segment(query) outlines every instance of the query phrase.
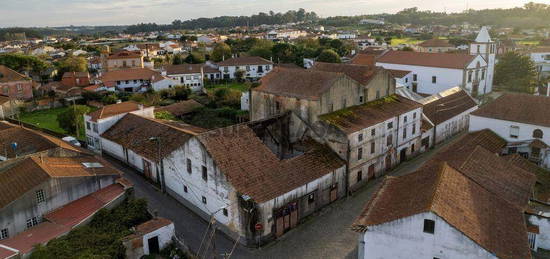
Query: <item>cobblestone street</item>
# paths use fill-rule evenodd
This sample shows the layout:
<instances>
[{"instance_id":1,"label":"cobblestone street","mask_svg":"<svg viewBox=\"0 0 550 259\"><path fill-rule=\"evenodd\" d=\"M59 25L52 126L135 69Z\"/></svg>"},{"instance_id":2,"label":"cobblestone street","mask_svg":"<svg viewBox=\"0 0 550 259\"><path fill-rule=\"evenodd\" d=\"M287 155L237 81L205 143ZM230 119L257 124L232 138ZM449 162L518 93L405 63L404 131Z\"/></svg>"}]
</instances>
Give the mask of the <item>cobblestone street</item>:
<instances>
[{"instance_id":1,"label":"cobblestone street","mask_svg":"<svg viewBox=\"0 0 550 259\"><path fill-rule=\"evenodd\" d=\"M350 230L351 223L360 213L365 205L377 188L383 178L378 178L356 192L351 196L340 200L324 208L315 215L304 222L281 238L259 249L252 249L241 246L237 246L231 257L236 258L357 258L357 242L358 234ZM182 238L192 251L197 251L207 227L207 222L172 198L163 194L133 170L122 165L118 162L111 160L116 165L125 173L125 177L134 183L136 196L146 198L149 202L150 211L157 211L159 216L168 218L175 222L178 237ZM389 174L394 176L406 174L414 171L432 156L441 146L402 164ZM222 234L217 234L215 244L217 252L216 258L223 258L223 254L231 252L234 242ZM214 258L213 252L206 258Z\"/></svg>"}]
</instances>

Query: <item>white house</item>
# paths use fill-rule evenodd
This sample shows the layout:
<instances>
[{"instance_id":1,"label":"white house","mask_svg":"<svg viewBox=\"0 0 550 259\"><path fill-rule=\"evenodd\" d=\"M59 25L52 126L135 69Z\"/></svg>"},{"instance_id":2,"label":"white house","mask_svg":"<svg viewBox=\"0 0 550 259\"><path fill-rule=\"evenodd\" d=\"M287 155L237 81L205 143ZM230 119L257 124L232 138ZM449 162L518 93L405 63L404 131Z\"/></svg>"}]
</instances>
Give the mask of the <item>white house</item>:
<instances>
[{"instance_id":1,"label":"white house","mask_svg":"<svg viewBox=\"0 0 550 259\"><path fill-rule=\"evenodd\" d=\"M545 111L550 110L550 97L524 94L513 94L509 93L502 96L490 103L482 107L470 115L470 120L469 131L476 131L484 129L489 129L493 131L508 142L506 153L511 154L518 153L523 156L545 168L550 168L550 150L548 145L550 145L550 122L549 117L545 115Z\"/></svg>"},{"instance_id":2,"label":"white house","mask_svg":"<svg viewBox=\"0 0 550 259\"><path fill-rule=\"evenodd\" d=\"M119 91L128 92L144 92L150 89L157 91L171 88L180 84L179 82L164 76L158 72L148 68L131 68L129 69L124 69L105 72L99 79L105 86L115 86Z\"/></svg>"},{"instance_id":3,"label":"white house","mask_svg":"<svg viewBox=\"0 0 550 259\"><path fill-rule=\"evenodd\" d=\"M528 54L530 58L536 65L537 71L538 71L540 76L548 76L550 73L550 47L539 47L532 50L529 50L527 54Z\"/></svg>"},{"instance_id":4,"label":"white house","mask_svg":"<svg viewBox=\"0 0 550 259\"><path fill-rule=\"evenodd\" d=\"M126 249L126 254L127 258L142 258L143 255L158 254L160 251L173 242L175 235L175 227L173 222L164 218L156 217L135 227L134 233L124 238L123 243Z\"/></svg>"},{"instance_id":5,"label":"white house","mask_svg":"<svg viewBox=\"0 0 550 259\"><path fill-rule=\"evenodd\" d=\"M348 161L349 174L348 185L353 190L373 179L382 175L399 163L405 161L409 157L419 152L420 146L422 108L421 104L397 95L393 95L361 105L349 107L345 112L337 111L319 116L320 120L326 124L328 135L324 137L327 144L344 159Z\"/></svg>"},{"instance_id":6,"label":"white house","mask_svg":"<svg viewBox=\"0 0 550 259\"><path fill-rule=\"evenodd\" d=\"M191 138L179 148L164 159L164 169L166 180L166 188L168 193L206 219L214 218L219 229L234 238L240 237L240 242L251 245L258 245L258 237L261 244L279 237L297 225L301 219L309 215L319 208L345 195L345 164L325 146L308 142L300 148L297 146L290 159L282 158L264 142L272 140L266 134L262 140L256 133L257 126L270 121L263 121L255 126L241 125L232 126L203 133Z\"/></svg>"},{"instance_id":7,"label":"white house","mask_svg":"<svg viewBox=\"0 0 550 259\"><path fill-rule=\"evenodd\" d=\"M376 65L392 70L412 71L412 78L411 87L414 92L426 94L435 94L439 92L456 86L460 86L474 96L490 93L491 89L486 87L485 81L487 74L487 63L480 54L476 56L467 54L445 53L426 53L406 51L388 51L376 60Z\"/></svg>"},{"instance_id":8,"label":"white house","mask_svg":"<svg viewBox=\"0 0 550 259\"><path fill-rule=\"evenodd\" d=\"M101 153L102 149L100 135L109 129L125 115L129 113L137 114L144 117L154 118L154 107L146 107L138 103L130 101L119 103L105 106L93 112L84 115L85 131L88 147L88 148Z\"/></svg>"},{"instance_id":9,"label":"white house","mask_svg":"<svg viewBox=\"0 0 550 259\"><path fill-rule=\"evenodd\" d=\"M253 56L251 57L237 57L225 60L217 63L220 73L221 72L223 79L235 79L235 73L238 71L243 71L245 78L250 79L258 79L269 73L273 67L273 62L267 60L260 57Z\"/></svg>"},{"instance_id":10,"label":"white house","mask_svg":"<svg viewBox=\"0 0 550 259\"><path fill-rule=\"evenodd\" d=\"M361 214L352 225L352 229L360 234L358 242L358 258L397 258L521 258L531 258L525 221L522 210L509 203L462 173L445 163L437 162L430 162L418 171L404 176L386 178L377 192Z\"/></svg>"},{"instance_id":11,"label":"white house","mask_svg":"<svg viewBox=\"0 0 550 259\"><path fill-rule=\"evenodd\" d=\"M456 135L461 132L468 130L469 120L469 114L478 108L477 102L465 91L459 87L455 87L417 101L423 104L423 112L429 122L435 126L435 138L432 143L438 144Z\"/></svg>"},{"instance_id":12,"label":"white house","mask_svg":"<svg viewBox=\"0 0 550 259\"><path fill-rule=\"evenodd\" d=\"M202 90L204 85L204 79L213 80L219 80L221 76L218 70L206 64L183 64L179 65L173 65L167 66L165 72L162 74L178 82L182 85L189 87L192 91L197 92Z\"/></svg>"}]
</instances>

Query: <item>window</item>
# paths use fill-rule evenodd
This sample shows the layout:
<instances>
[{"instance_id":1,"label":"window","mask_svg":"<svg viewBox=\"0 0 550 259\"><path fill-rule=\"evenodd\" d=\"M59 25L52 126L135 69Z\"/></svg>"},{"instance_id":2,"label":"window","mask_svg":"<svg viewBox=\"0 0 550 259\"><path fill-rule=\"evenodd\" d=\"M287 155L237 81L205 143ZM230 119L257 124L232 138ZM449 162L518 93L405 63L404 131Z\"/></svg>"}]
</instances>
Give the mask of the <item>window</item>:
<instances>
[{"instance_id":1,"label":"window","mask_svg":"<svg viewBox=\"0 0 550 259\"><path fill-rule=\"evenodd\" d=\"M380 92L378 89L376 92L376 99L379 99L380 97Z\"/></svg>"},{"instance_id":2,"label":"window","mask_svg":"<svg viewBox=\"0 0 550 259\"><path fill-rule=\"evenodd\" d=\"M205 196L202 196L202 202L203 204L207 204L207 200Z\"/></svg>"},{"instance_id":3,"label":"window","mask_svg":"<svg viewBox=\"0 0 550 259\"><path fill-rule=\"evenodd\" d=\"M26 223L26 227L28 228L32 228L34 226L38 225L39 221L37 217L33 217L29 219L27 219Z\"/></svg>"},{"instance_id":4,"label":"window","mask_svg":"<svg viewBox=\"0 0 550 259\"><path fill-rule=\"evenodd\" d=\"M311 204L315 202L315 195L314 193L310 193L308 196L308 204Z\"/></svg>"},{"instance_id":5,"label":"window","mask_svg":"<svg viewBox=\"0 0 550 259\"><path fill-rule=\"evenodd\" d=\"M377 130L373 129L371 131L371 136L375 136L376 135L376 131Z\"/></svg>"},{"instance_id":6,"label":"window","mask_svg":"<svg viewBox=\"0 0 550 259\"><path fill-rule=\"evenodd\" d=\"M472 71L469 71L468 74L468 83L472 82Z\"/></svg>"},{"instance_id":7,"label":"window","mask_svg":"<svg viewBox=\"0 0 550 259\"><path fill-rule=\"evenodd\" d=\"M93 123L92 125L93 129L94 132L98 133L98 127L97 123Z\"/></svg>"},{"instance_id":8,"label":"window","mask_svg":"<svg viewBox=\"0 0 550 259\"><path fill-rule=\"evenodd\" d=\"M437 77L436 76L432 76L432 83L436 84L435 83L437 82Z\"/></svg>"},{"instance_id":9,"label":"window","mask_svg":"<svg viewBox=\"0 0 550 259\"><path fill-rule=\"evenodd\" d=\"M413 74L413 81L417 81L417 74Z\"/></svg>"},{"instance_id":10,"label":"window","mask_svg":"<svg viewBox=\"0 0 550 259\"><path fill-rule=\"evenodd\" d=\"M388 130L389 129L392 129L393 127L393 122L389 122L387 125Z\"/></svg>"},{"instance_id":11,"label":"window","mask_svg":"<svg viewBox=\"0 0 550 259\"><path fill-rule=\"evenodd\" d=\"M371 142L371 154L375 153L375 142Z\"/></svg>"},{"instance_id":12,"label":"window","mask_svg":"<svg viewBox=\"0 0 550 259\"><path fill-rule=\"evenodd\" d=\"M435 222L433 220L425 219L424 222L423 232L433 234L434 232L435 226Z\"/></svg>"},{"instance_id":13,"label":"window","mask_svg":"<svg viewBox=\"0 0 550 259\"><path fill-rule=\"evenodd\" d=\"M207 169L205 166L202 166L202 178L205 182L206 181L208 180Z\"/></svg>"},{"instance_id":14,"label":"window","mask_svg":"<svg viewBox=\"0 0 550 259\"><path fill-rule=\"evenodd\" d=\"M387 137L387 146L388 146L392 145L393 139L393 135L391 134L390 133Z\"/></svg>"},{"instance_id":15,"label":"window","mask_svg":"<svg viewBox=\"0 0 550 259\"><path fill-rule=\"evenodd\" d=\"M403 139L406 139L407 137L407 132L406 128L403 128Z\"/></svg>"},{"instance_id":16,"label":"window","mask_svg":"<svg viewBox=\"0 0 550 259\"><path fill-rule=\"evenodd\" d=\"M225 208L223 208L223 215L227 217L228 215L228 210Z\"/></svg>"},{"instance_id":17,"label":"window","mask_svg":"<svg viewBox=\"0 0 550 259\"><path fill-rule=\"evenodd\" d=\"M405 83L408 83L408 78L405 78Z\"/></svg>"},{"instance_id":18,"label":"window","mask_svg":"<svg viewBox=\"0 0 550 259\"><path fill-rule=\"evenodd\" d=\"M129 80L127 80L126 79L125 84L129 84Z\"/></svg>"},{"instance_id":19,"label":"window","mask_svg":"<svg viewBox=\"0 0 550 259\"><path fill-rule=\"evenodd\" d=\"M183 187L183 191L186 193L188 193L188 187L184 185Z\"/></svg>"},{"instance_id":20,"label":"window","mask_svg":"<svg viewBox=\"0 0 550 259\"><path fill-rule=\"evenodd\" d=\"M359 103L363 103L363 98L365 97L361 96L359 98Z\"/></svg>"},{"instance_id":21,"label":"window","mask_svg":"<svg viewBox=\"0 0 550 259\"><path fill-rule=\"evenodd\" d=\"M363 135L361 132L358 136L358 140L359 142L363 141Z\"/></svg>"},{"instance_id":22,"label":"window","mask_svg":"<svg viewBox=\"0 0 550 259\"><path fill-rule=\"evenodd\" d=\"M186 162L187 166L187 171L190 175L192 172L192 163L190 159L187 159L187 164Z\"/></svg>"},{"instance_id":23,"label":"window","mask_svg":"<svg viewBox=\"0 0 550 259\"><path fill-rule=\"evenodd\" d=\"M250 66L247 65L246 67L246 71L250 71Z\"/></svg>"},{"instance_id":24,"label":"window","mask_svg":"<svg viewBox=\"0 0 550 259\"><path fill-rule=\"evenodd\" d=\"M356 176L357 181L355 182L360 182L362 179L362 171L358 171L357 174L357 178Z\"/></svg>"},{"instance_id":25,"label":"window","mask_svg":"<svg viewBox=\"0 0 550 259\"><path fill-rule=\"evenodd\" d=\"M510 126L510 138L515 138L517 139L519 135L519 127L517 126Z\"/></svg>"},{"instance_id":26,"label":"window","mask_svg":"<svg viewBox=\"0 0 550 259\"><path fill-rule=\"evenodd\" d=\"M347 99L343 98L342 101L342 107L345 108L347 107Z\"/></svg>"},{"instance_id":27,"label":"window","mask_svg":"<svg viewBox=\"0 0 550 259\"><path fill-rule=\"evenodd\" d=\"M480 45L476 45L477 49L477 52L475 53L480 53Z\"/></svg>"},{"instance_id":28,"label":"window","mask_svg":"<svg viewBox=\"0 0 550 259\"><path fill-rule=\"evenodd\" d=\"M406 123L408 119L407 116L404 116L404 120L403 118L404 122L405 123Z\"/></svg>"},{"instance_id":29,"label":"window","mask_svg":"<svg viewBox=\"0 0 550 259\"><path fill-rule=\"evenodd\" d=\"M9 233L7 228L5 228L1 230L0 233L0 240L5 239L7 239L9 237Z\"/></svg>"},{"instance_id":30,"label":"window","mask_svg":"<svg viewBox=\"0 0 550 259\"><path fill-rule=\"evenodd\" d=\"M38 190L37 189L36 194L37 203L40 203L45 202L45 195L43 190Z\"/></svg>"},{"instance_id":31,"label":"window","mask_svg":"<svg viewBox=\"0 0 550 259\"><path fill-rule=\"evenodd\" d=\"M411 153L414 153L415 151L415 144L412 144L411 147Z\"/></svg>"},{"instance_id":32,"label":"window","mask_svg":"<svg viewBox=\"0 0 550 259\"><path fill-rule=\"evenodd\" d=\"M412 130L412 134L413 136L416 132L416 125L417 124L413 123Z\"/></svg>"},{"instance_id":33,"label":"window","mask_svg":"<svg viewBox=\"0 0 550 259\"><path fill-rule=\"evenodd\" d=\"M89 130L91 130L91 126L90 122L86 122L86 128Z\"/></svg>"},{"instance_id":34,"label":"window","mask_svg":"<svg viewBox=\"0 0 550 259\"><path fill-rule=\"evenodd\" d=\"M360 160L362 159L362 153L363 149L362 148L358 148L357 159Z\"/></svg>"},{"instance_id":35,"label":"window","mask_svg":"<svg viewBox=\"0 0 550 259\"><path fill-rule=\"evenodd\" d=\"M481 78L483 81L485 78L485 73L486 73L485 69L482 69Z\"/></svg>"},{"instance_id":36,"label":"window","mask_svg":"<svg viewBox=\"0 0 550 259\"><path fill-rule=\"evenodd\" d=\"M509 147L508 150L508 154L513 154L517 153L517 147Z\"/></svg>"},{"instance_id":37,"label":"window","mask_svg":"<svg viewBox=\"0 0 550 259\"><path fill-rule=\"evenodd\" d=\"M417 114L415 113L417 112L413 113L413 119L416 119Z\"/></svg>"},{"instance_id":38,"label":"window","mask_svg":"<svg viewBox=\"0 0 550 259\"><path fill-rule=\"evenodd\" d=\"M533 138L543 139L541 138L543 138L543 134L542 130L538 129L535 129L533 132Z\"/></svg>"}]
</instances>

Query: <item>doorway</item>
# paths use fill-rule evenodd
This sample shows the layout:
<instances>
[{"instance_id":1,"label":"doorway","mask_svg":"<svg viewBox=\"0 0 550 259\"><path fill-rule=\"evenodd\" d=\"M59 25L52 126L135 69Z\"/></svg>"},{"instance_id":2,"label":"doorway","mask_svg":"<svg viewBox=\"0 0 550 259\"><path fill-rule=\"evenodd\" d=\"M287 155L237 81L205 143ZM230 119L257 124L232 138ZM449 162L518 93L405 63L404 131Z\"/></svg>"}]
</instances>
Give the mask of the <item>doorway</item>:
<instances>
[{"instance_id":1,"label":"doorway","mask_svg":"<svg viewBox=\"0 0 550 259\"><path fill-rule=\"evenodd\" d=\"M391 155L387 155L385 159L385 163L386 171L390 171L392 168Z\"/></svg>"},{"instance_id":2,"label":"doorway","mask_svg":"<svg viewBox=\"0 0 550 259\"><path fill-rule=\"evenodd\" d=\"M405 148L401 150L400 153L400 163L402 163L406 161L407 157L407 148Z\"/></svg>"},{"instance_id":3,"label":"doorway","mask_svg":"<svg viewBox=\"0 0 550 259\"><path fill-rule=\"evenodd\" d=\"M148 239L149 254L158 254L160 252L158 236L155 236L155 237Z\"/></svg>"}]
</instances>

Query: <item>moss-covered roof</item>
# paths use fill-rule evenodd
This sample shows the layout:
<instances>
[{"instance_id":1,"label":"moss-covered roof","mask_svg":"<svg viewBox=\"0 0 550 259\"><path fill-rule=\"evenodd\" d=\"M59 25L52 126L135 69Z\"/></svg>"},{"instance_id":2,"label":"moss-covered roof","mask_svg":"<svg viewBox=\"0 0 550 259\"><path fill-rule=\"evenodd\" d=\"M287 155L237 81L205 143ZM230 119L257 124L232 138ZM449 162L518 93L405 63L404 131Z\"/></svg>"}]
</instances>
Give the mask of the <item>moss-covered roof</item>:
<instances>
[{"instance_id":1,"label":"moss-covered roof","mask_svg":"<svg viewBox=\"0 0 550 259\"><path fill-rule=\"evenodd\" d=\"M350 107L319 116L320 120L337 127L349 134L374 125L399 115L421 107L421 104L397 95L393 95L382 98L363 104Z\"/></svg>"}]
</instances>

